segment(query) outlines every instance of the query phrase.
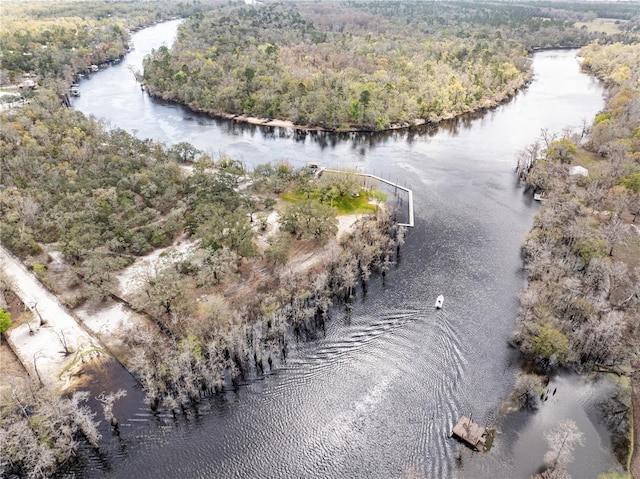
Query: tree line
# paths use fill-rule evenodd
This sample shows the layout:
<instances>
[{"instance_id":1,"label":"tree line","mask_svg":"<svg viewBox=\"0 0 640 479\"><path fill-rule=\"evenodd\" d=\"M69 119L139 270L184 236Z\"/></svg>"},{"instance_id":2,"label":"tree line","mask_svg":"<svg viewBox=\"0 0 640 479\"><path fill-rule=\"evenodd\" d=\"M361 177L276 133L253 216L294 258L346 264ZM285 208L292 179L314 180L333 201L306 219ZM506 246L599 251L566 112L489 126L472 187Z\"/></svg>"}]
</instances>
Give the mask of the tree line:
<instances>
[{"instance_id":1,"label":"tree line","mask_svg":"<svg viewBox=\"0 0 640 479\"><path fill-rule=\"evenodd\" d=\"M640 265L638 261L639 244L636 224L640 209L640 96L636 85L640 78L639 45L593 45L582 48L583 67L606 80L609 86L607 108L594 119L589 137L578 152L579 135L560 138L543 131L543 141L524 152L518 164L524 183L543 195L544 203L523 246L529 284L520 297L523 309L515 341L525 354L547 365L568 365L591 368L596 364L614 364L630 359L637 350L638 322ZM570 165L587 165L589 176L570 175Z\"/></svg>"},{"instance_id":2,"label":"tree line","mask_svg":"<svg viewBox=\"0 0 640 479\"><path fill-rule=\"evenodd\" d=\"M227 386L275 369L286 360L291 341L311 339L321 332L330 315L332 305L352 301L360 284L366 284L374 273L383 274L393 265L398 246L402 241L402 234L397 228L392 216L382 209L375 215L365 217L349 235L344 238L310 270L300 269L285 264L275 268L271 274L255 280L250 294L234 294L235 284L221 285L204 299L196 300L198 275L192 274L200 257L198 253L181 258L148 276L134 301L163 325L159 330L148 329L128 338L128 342L137 352L126 362L140 379L153 408L161 405L176 412ZM296 241L288 232L275 241ZM239 274L238 270L227 273Z\"/></svg>"}]
</instances>

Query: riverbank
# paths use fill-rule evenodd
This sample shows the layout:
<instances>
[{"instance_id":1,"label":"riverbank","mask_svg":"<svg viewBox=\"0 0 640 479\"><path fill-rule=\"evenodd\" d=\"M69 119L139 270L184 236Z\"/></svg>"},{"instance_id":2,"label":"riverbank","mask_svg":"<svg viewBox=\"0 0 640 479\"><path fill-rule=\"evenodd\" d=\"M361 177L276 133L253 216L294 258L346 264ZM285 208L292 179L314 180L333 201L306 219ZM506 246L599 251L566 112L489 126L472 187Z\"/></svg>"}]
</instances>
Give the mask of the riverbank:
<instances>
[{"instance_id":1,"label":"riverbank","mask_svg":"<svg viewBox=\"0 0 640 479\"><path fill-rule=\"evenodd\" d=\"M532 74L530 70L517 84L507 91L503 92L501 96L495 99L486 99L475 107L456 112L441 115L429 120L421 118L392 124L388 127L377 129L355 125L351 125L340 127L329 128L317 125L299 125L288 119L262 118L240 114L211 112L182 102L178 99L154 93L148 86L142 83L143 89L150 98L159 98L163 101L182 106L197 114L203 114L215 119L219 119L258 126L276 128L285 128L303 131L312 131L334 133L380 133L432 126L469 115L490 111L510 101L521 91L527 88L532 80Z\"/></svg>"},{"instance_id":2,"label":"riverbank","mask_svg":"<svg viewBox=\"0 0 640 479\"><path fill-rule=\"evenodd\" d=\"M128 307L114 301L108 300L98 305L84 305L69 312L60 302L21 261L0 245L0 268L6 277L7 285L22 301L28 311L23 315L14 315L13 324L5 334L7 343L2 345L12 351L11 357L3 358L3 376L20 378L25 370L34 380L61 392L70 392L79 384L75 378L83 377L83 370L95 368L106 360L114 357L124 364L131 364L132 352L127 348L126 338L148 328L158 329L156 325L147 318ZM136 262L118 274L118 290L113 292L129 301L136 294L142 277L151 269L161 268L167 261L160 258L171 252L184 252L194 245L180 240L173 247L158 250L147 256L139 258ZM289 262L289 267L300 273L309 269L323 261L341 238L353 231L361 215L343 215L338 218L338 228L335 239L321 250L305 248L298 249ZM257 264L250 268L239 284L231 286L229 296L251 295L260 281L265 279L263 264ZM43 254L49 259L42 259L47 266L47 280L60 282L69 268L56 250ZM280 230L276 215L269 215L267 226L256 241L262 253L269 245L269 239Z\"/></svg>"},{"instance_id":3,"label":"riverbank","mask_svg":"<svg viewBox=\"0 0 640 479\"><path fill-rule=\"evenodd\" d=\"M638 311L640 244L633 201L636 193L624 177L625 162L631 170L634 157L622 155L615 158L619 165L611 168L611 159L593 152L598 136L588 138L590 150L574 147L568 159L562 160L555 156L554 149L561 142L572 145L580 139L579 135L569 136L548 142L548 149L540 148L536 157L529 166L519 170L527 187L544 194L545 200L523 245L524 260L528 283L521 295L521 310L513 340L524 356L544 369L554 370L559 365L581 371L611 372L626 376L620 397L611 396L611 402L620 401L621 420L608 423L615 440L613 445L619 460L630 473L638 469L639 382L637 377ZM581 167L586 176L575 174L575 167Z\"/></svg>"}]
</instances>

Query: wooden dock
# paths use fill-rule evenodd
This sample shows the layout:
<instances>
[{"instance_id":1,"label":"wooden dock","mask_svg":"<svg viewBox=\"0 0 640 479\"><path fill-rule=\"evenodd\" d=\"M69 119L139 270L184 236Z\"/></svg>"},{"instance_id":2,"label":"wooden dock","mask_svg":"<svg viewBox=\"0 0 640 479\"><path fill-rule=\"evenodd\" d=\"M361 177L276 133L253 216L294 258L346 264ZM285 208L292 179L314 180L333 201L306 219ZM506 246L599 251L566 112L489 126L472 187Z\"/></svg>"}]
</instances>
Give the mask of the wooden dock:
<instances>
[{"instance_id":1,"label":"wooden dock","mask_svg":"<svg viewBox=\"0 0 640 479\"><path fill-rule=\"evenodd\" d=\"M488 433L485 427L483 427L474 422L471 418L463 415L458 422L452 429L452 435L466 443L474 449L478 451L484 451L486 438Z\"/></svg>"}]
</instances>

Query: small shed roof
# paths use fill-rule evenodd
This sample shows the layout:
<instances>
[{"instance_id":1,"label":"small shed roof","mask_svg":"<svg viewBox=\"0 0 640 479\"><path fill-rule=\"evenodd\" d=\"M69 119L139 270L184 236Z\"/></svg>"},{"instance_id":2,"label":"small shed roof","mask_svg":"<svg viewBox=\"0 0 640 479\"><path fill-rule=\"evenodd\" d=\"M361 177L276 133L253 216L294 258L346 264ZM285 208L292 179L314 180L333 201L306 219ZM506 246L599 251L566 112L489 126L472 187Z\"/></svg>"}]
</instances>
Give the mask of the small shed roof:
<instances>
[{"instance_id":1,"label":"small shed roof","mask_svg":"<svg viewBox=\"0 0 640 479\"><path fill-rule=\"evenodd\" d=\"M580 175L586 177L590 176L589 175L588 169L581 166L572 166L569 170L569 175Z\"/></svg>"}]
</instances>

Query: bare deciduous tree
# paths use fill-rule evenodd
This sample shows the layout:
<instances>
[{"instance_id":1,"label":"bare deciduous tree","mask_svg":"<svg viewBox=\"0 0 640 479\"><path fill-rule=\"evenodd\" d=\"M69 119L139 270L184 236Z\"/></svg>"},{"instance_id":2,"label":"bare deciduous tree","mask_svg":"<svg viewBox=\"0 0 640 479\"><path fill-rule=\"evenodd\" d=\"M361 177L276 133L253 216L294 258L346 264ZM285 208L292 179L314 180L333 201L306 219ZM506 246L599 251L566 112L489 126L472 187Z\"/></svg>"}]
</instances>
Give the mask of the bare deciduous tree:
<instances>
[{"instance_id":1,"label":"bare deciduous tree","mask_svg":"<svg viewBox=\"0 0 640 479\"><path fill-rule=\"evenodd\" d=\"M543 389L544 381L542 377L534 374L521 373L516 380L516 385L513 396L516 403L520 408L529 409L537 409L540 397L540 393Z\"/></svg>"},{"instance_id":2,"label":"bare deciduous tree","mask_svg":"<svg viewBox=\"0 0 640 479\"><path fill-rule=\"evenodd\" d=\"M566 420L561 422L554 428L545 433L545 438L550 448L548 452L544 454L544 460L549 471L563 471L574 460L573 453L577 445L584 446L584 433L579 429L574 421L570 420Z\"/></svg>"},{"instance_id":3,"label":"bare deciduous tree","mask_svg":"<svg viewBox=\"0 0 640 479\"><path fill-rule=\"evenodd\" d=\"M56 331L56 334L60 343L63 348L63 352L65 356L68 356L73 353L73 351L69 346L67 340L67 339L63 330L59 330L61 331Z\"/></svg>"},{"instance_id":4,"label":"bare deciduous tree","mask_svg":"<svg viewBox=\"0 0 640 479\"><path fill-rule=\"evenodd\" d=\"M127 395L127 391L125 389L121 389L116 392L111 392L107 394L103 391L96 399L102 404L103 412L105 420L109 421L112 427L116 430L118 430L119 424L118 420L113 413L113 408L115 401Z\"/></svg>"},{"instance_id":5,"label":"bare deciduous tree","mask_svg":"<svg viewBox=\"0 0 640 479\"><path fill-rule=\"evenodd\" d=\"M0 462L0 476L9 477L17 473L19 477L42 478L52 477L58 465L72 457L77 450L79 433L85 437L92 447L98 448L100 437L94 418L95 414L84 403L88 397L88 392L74 392L69 398L57 395L46 387L41 387L28 383L10 385L1 393L0 436L0 448L2 455Z\"/></svg>"}]
</instances>

